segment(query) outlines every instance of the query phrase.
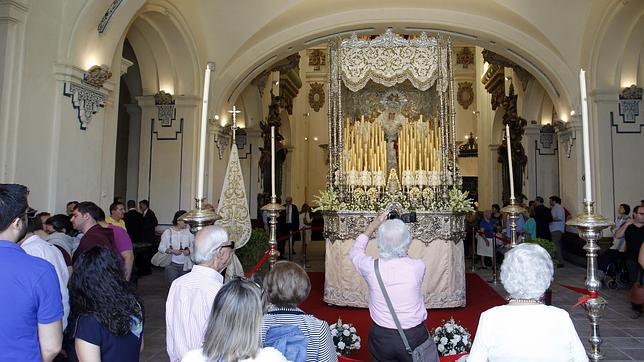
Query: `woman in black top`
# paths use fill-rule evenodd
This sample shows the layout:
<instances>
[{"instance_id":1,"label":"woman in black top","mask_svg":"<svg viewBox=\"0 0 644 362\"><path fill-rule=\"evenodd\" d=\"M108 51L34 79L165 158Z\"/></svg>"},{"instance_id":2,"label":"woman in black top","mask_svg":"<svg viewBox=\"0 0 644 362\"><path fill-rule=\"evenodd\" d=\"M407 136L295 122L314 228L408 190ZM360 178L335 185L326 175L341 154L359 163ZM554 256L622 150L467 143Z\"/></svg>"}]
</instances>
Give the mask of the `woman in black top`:
<instances>
[{"instance_id":1,"label":"woman in black top","mask_svg":"<svg viewBox=\"0 0 644 362\"><path fill-rule=\"evenodd\" d=\"M112 362L110 361L129 362L138 361L143 344L143 323L144 319L142 303L129 283L123 277L117 256L109 248L98 246L83 252L74 263L74 271L69 282L70 315L66 334L68 338L72 339L69 351L70 360Z\"/></svg>"}]
</instances>

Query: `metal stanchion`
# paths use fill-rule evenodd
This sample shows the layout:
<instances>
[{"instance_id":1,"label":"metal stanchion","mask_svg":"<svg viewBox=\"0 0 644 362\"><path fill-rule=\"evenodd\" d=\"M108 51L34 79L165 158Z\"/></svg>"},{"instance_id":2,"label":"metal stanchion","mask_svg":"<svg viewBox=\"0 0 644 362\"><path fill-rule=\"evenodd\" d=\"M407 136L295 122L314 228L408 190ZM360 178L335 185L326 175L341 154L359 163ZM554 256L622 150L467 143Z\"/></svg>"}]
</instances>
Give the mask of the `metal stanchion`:
<instances>
[{"instance_id":1,"label":"metal stanchion","mask_svg":"<svg viewBox=\"0 0 644 362\"><path fill-rule=\"evenodd\" d=\"M498 284L498 279L497 275L498 275L497 271L496 250L496 235L493 235L492 240L493 245L492 249L493 253L492 258L492 279L487 282L489 282L494 284Z\"/></svg>"},{"instance_id":2,"label":"metal stanchion","mask_svg":"<svg viewBox=\"0 0 644 362\"><path fill-rule=\"evenodd\" d=\"M306 239L304 235L307 231L305 230L308 228L304 227L302 230L301 235L302 242L303 248L302 246L303 252L303 266L306 270L307 266L307 244Z\"/></svg>"},{"instance_id":3,"label":"metal stanchion","mask_svg":"<svg viewBox=\"0 0 644 362\"><path fill-rule=\"evenodd\" d=\"M292 261L293 253L293 235L292 231L290 232L289 233L288 241L289 243L288 260L291 261Z\"/></svg>"},{"instance_id":4,"label":"metal stanchion","mask_svg":"<svg viewBox=\"0 0 644 362\"><path fill-rule=\"evenodd\" d=\"M607 304L606 300L597 294L601 284L597 276L597 252L601 249L596 242L602 237L602 230L613 224L602 216L594 213L594 202L584 201L585 209L584 213L567 222L567 224L576 227L581 237L587 241L584 247L587 253L587 272L585 285L590 295L582 297L587 300L582 304L587 313L591 326L591 336L589 337L590 347L587 353L591 361L599 361L605 357L599 348L603 341L599 332L599 321L603 310Z\"/></svg>"},{"instance_id":5,"label":"metal stanchion","mask_svg":"<svg viewBox=\"0 0 644 362\"><path fill-rule=\"evenodd\" d=\"M472 258L472 272L475 272L476 270L475 265L476 245L477 245L476 240L477 230L476 232L476 227L472 227L471 233L472 237L472 248L471 252Z\"/></svg>"}]
</instances>

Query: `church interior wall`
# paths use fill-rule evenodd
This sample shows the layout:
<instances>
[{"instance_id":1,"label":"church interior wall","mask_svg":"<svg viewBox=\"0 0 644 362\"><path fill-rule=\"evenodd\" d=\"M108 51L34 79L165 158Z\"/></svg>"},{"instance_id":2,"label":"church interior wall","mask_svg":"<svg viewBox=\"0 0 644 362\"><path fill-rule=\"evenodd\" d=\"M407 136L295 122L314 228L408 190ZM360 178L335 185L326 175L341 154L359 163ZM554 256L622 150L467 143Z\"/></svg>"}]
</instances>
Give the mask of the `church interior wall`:
<instances>
[{"instance_id":1,"label":"church interior wall","mask_svg":"<svg viewBox=\"0 0 644 362\"><path fill-rule=\"evenodd\" d=\"M618 134L610 124L610 115L618 116L617 102L620 89L633 83L642 86L644 63L642 53L644 7L637 1L593 1L590 7L583 1L556 2L558 11L553 12L543 3L518 3L507 0L464 7L448 2L422 7L410 0L375 8L367 0L342 3L251 4L227 4L224 12L220 3L205 3L178 11L178 2L161 0L123 2L111 20L106 32L99 36L95 27L106 10L104 1L15 1L1 4L0 11L18 20L0 20L0 48L7 52L0 64L0 117L2 181L27 183L32 189L31 201L36 208L61 211L66 200L87 198L106 206L114 195L114 154L119 84L120 52L125 33L140 57L142 95L149 96L162 89L179 96L200 97L205 60L217 61L211 92L211 109L222 112L245 90L253 75L271 65L265 60L329 40L314 38L358 27L374 27L373 33L392 25L395 31L428 27L474 36L471 43L494 50L523 66L536 78L519 98L521 113L541 124L553 122L553 114L568 123L558 139L575 136L570 153L560 141L558 158L560 194L579 211L582 197L581 132L575 132L570 110L579 111L577 72L580 66L588 68L593 166L599 211L610 216L618 198L642 198L638 180L643 176L630 163L642 139L640 134ZM327 143L326 108L313 113L306 106L307 83L301 90L291 120L292 155L306 154L292 161L292 171L307 165L306 178L294 171L287 190L308 201L325 182L319 171L327 169L321 144ZM484 108L491 101L478 80L483 66L477 47L474 105L479 112L476 129L480 150L477 164L482 206L498 201L495 147L499 141L494 125L495 113ZM102 90L110 93L107 104L96 113L85 131L81 131L69 98L62 95L63 81L96 64L108 64L114 76ZM209 137L208 193L213 202L220 191L228 150L220 161L214 137ZM196 181L196 145L181 151L190 161L182 171L181 207L191 208ZM188 132L196 140L199 109L189 99L184 123L194 125ZM142 152L139 162L138 199L153 189L142 175L147 165ZM219 15L231 10L249 13L242 28L237 18ZM458 111L458 139L467 132L467 116ZM141 128L141 147L143 151L146 129ZM309 136L308 146L302 145L303 135ZM613 175L603 172L613 167ZM30 152L21 151L28 144ZM544 190L555 185L553 180Z\"/></svg>"}]
</instances>

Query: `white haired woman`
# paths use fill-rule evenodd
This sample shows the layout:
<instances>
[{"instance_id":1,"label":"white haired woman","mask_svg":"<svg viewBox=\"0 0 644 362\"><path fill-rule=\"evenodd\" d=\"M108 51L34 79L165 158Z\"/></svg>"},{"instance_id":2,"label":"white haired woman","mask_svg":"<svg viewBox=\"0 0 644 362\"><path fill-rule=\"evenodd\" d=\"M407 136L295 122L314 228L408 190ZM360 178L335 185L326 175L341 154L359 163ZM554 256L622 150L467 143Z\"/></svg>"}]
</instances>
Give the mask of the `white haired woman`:
<instances>
[{"instance_id":1,"label":"white haired woman","mask_svg":"<svg viewBox=\"0 0 644 362\"><path fill-rule=\"evenodd\" d=\"M190 351L183 357L182 362L205 362L209 361L224 362L250 362L254 361L273 362L287 362L286 358L277 350L271 347L261 348L259 333L263 312L262 291L260 286L253 282L245 279L237 278L224 285L215 297L207 327L202 348Z\"/></svg>"},{"instance_id":2,"label":"white haired woman","mask_svg":"<svg viewBox=\"0 0 644 362\"><path fill-rule=\"evenodd\" d=\"M362 234L358 236L349 254L351 260L354 266L366 282L369 290L369 311L373 323L369 335L368 348L373 361L412 361L412 357L407 351L399 333L376 276L373 258L364 253L372 233L377 230L376 240L379 254L379 269L384 285L412 350L426 341L429 335L424 323L427 313L421 293L425 267L422 261L408 256L408 250L411 243L411 237L408 227L400 220L386 220L388 213L383 213L372 221Z\"/></svg>"},{"instance_id":3,"label":"white haired woman","mask_svg":"<svg viewBox=\"0 0 644 362\"><path fill-rule=\"evenodd\" d=\"M523 243L507 252L501 267L501 278L503 286L510 296L508 304L491 308L481 314L475 338L467 362L486 361L588 361L586 354L567 311L542 304L541 297L550 285L553 277L553 264L550 255L541 247L535 244Z\"/></svg>"}]
</instances>

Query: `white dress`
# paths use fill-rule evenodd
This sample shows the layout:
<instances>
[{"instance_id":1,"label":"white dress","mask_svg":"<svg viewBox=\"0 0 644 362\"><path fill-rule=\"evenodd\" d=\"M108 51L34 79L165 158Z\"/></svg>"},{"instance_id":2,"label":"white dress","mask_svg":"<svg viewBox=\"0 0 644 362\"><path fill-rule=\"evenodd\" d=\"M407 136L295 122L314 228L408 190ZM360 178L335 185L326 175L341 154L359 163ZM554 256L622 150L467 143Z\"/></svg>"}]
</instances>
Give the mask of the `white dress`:
<instances>
[{"instance_id":1,"label":"white dress","mask_svg":"<svg viewBox=\"0 0 644 362\"><path fill-rule=\"evenodd\" d=\"M255 358L249 359L240 360L239 362L289 362L277 349L270 347L266 347L261 349L260 349L258 353ZM208 362L208 358L203 355L202 349L196 349L190 351L182 358L181 362Z\"/></svg>"},{"instance_id":2,"label":"white dress","mask_svg":"<svg viewBox=\"0 0 644 362\"><path fill-rule=\"evenodd\" d=\"M568 314L565 310L551 306L539 304L519 304L494 307L482 313L474 341L467 362L490 361L499 362L522 361L533 362L556 361L588 361L587 355Z\"/></svg>"}]
</instances>

